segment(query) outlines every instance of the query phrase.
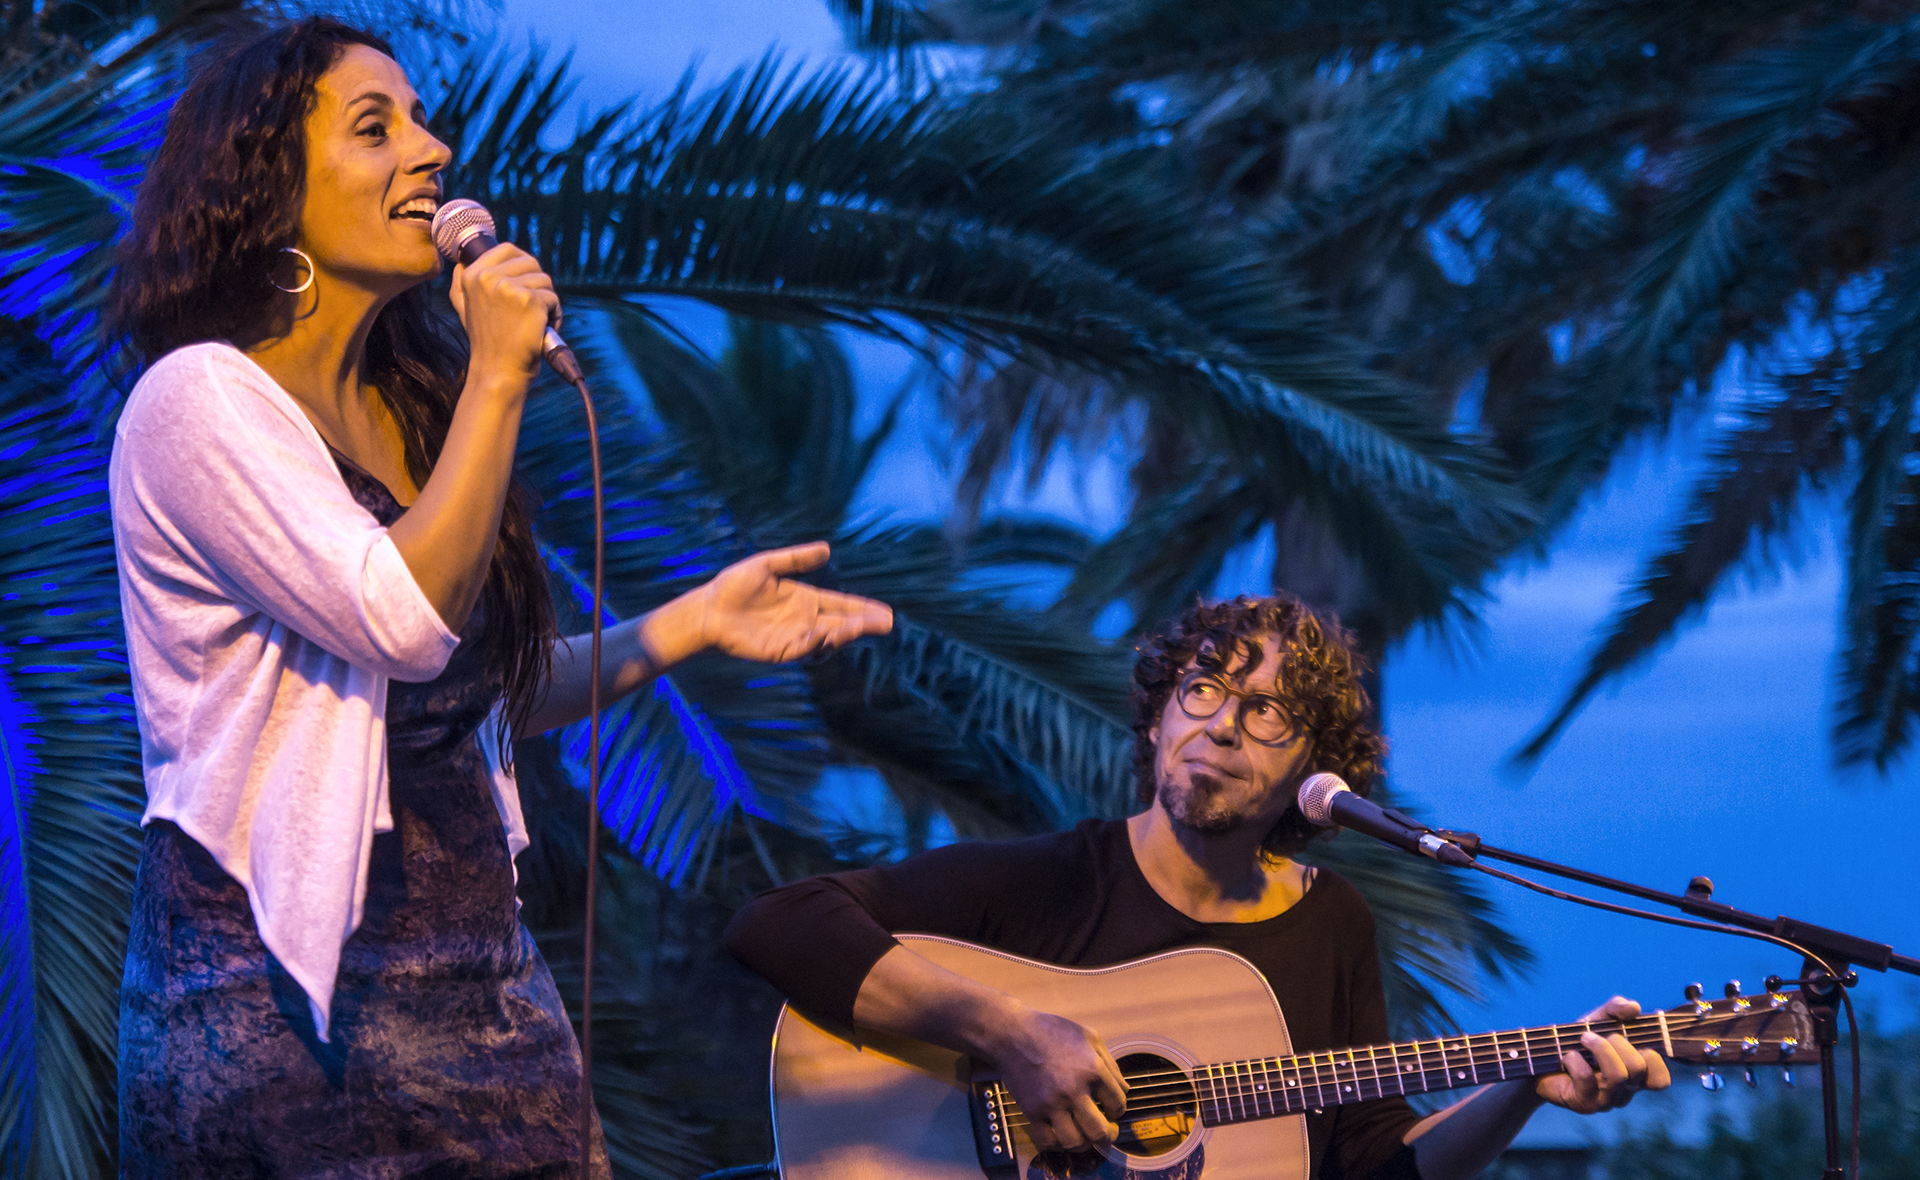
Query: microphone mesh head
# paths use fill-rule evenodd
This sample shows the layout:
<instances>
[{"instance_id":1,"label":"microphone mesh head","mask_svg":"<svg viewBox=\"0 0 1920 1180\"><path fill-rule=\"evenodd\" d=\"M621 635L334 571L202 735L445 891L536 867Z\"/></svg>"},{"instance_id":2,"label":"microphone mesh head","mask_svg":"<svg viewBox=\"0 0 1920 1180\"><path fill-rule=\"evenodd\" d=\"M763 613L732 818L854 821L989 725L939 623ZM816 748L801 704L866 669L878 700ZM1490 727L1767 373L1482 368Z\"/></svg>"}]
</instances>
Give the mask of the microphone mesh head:
<instances>
[{"instance_id":1,"label":"microphone mesh head","mask_svg":"<svg viewBox=\"0 0 1920 1180\"><path fill-rule=\"evenodd\" d=\"M1330 805L1335 793L1351 790L1338 775L1327 772L1320 772L1309 777L1302 783L1297 795L1297 805L1304 816L1311 822L1320 826L1336 826L1336 821L1332 815Z\"/></svg>"},{"instance_id":2,"label":"microphone mesh head","mask_svg":"<svg viewBox=\"0 0 1920 1180\"><path fill-rule=\"evenodd\" d=\"M448 261L457 261L463 244L477 232L497 237L494 222L489 212L477 202L469 199L456 199L440 205L431 223L431 234L437 249Z\"/></svg>"}]
</instances>

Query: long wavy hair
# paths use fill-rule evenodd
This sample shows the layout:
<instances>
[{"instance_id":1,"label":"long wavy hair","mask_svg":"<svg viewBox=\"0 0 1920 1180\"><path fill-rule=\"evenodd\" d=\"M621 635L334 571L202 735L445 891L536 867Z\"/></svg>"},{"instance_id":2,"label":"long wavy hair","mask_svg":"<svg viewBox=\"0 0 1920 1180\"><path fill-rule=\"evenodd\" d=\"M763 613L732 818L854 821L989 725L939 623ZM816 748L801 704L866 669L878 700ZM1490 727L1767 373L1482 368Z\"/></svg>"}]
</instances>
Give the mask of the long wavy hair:
<instances>
[{"instance_id":1,"label":"long wavy hair","mask_svg":"<svg viewBox=\"0 0 1920 1180\"><path fill-rule=\"evenodd\" d=\"M1242 596L1226 602L1199 602L1137 646L1131 693L1134 769L1140 802L1151 802L1155 793L1155 744L1151 736L1179 680L1188 669L1198 667L1229 676L1254 670L1265 660L1261 637L1275 635L1279 648L1278 690L1309 746L1309 772L1327 771L1340 775L1357 795L1367 796L1381 777L1388 744L1371 717L1371 701L1360 680L1365 666L1351 635L1331 616L1322 616L1292 595L1279 593L1261 598ZM1262 851L1272 857L1291 857L1327 831L1309 822L1291 803L1262 841Z\"/></svg>"},{"instance_id":2,"label":"long wavy hair","mask_svg":"<svg viewBox=\"0 0 1920 1180\"><path fill-rule=\"evenodd\" d=\"M278 294L269 281L285 247L297 243L307 169L305 123L315 104L317 83L351 45L364 45L392 56L392 47L377 35L319 17L231 35L204 53L169 116L163 142L142 182L109 294L104 330L126 360L140 367L181 346L222 339L244 348L273 334ZM424 486L444 445L469 362L465 336L450 311L423 283L388 301L366 337L364 373L400 426L409 475ZM505 654L502 671L507 721L499 753L510 759L509 738L520 730L546 685L557 627L544 566L533 536L531 495L516 479L509 492L481 601L487 641Z\"/></svg>"}]
</instances>

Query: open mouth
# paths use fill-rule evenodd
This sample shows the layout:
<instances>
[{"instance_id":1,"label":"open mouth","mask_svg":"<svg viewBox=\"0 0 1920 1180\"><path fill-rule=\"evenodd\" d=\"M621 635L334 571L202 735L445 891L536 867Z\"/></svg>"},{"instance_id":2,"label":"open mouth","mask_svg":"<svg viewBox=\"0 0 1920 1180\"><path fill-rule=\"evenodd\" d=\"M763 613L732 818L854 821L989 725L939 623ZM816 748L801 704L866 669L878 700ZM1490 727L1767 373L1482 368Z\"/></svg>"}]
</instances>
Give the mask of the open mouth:
<instances>
[{"instance_id":1,"label":"open mouth","mask_svg":"<svg viewBox=\"0 0 1920 1180\"><path fill-rule=\"evenodd\" d=\"M416 221L429 227L438 208L438 201L430 197L410 199L398 206L390 215L390 219Z\"/></svg>"}]
</instances>

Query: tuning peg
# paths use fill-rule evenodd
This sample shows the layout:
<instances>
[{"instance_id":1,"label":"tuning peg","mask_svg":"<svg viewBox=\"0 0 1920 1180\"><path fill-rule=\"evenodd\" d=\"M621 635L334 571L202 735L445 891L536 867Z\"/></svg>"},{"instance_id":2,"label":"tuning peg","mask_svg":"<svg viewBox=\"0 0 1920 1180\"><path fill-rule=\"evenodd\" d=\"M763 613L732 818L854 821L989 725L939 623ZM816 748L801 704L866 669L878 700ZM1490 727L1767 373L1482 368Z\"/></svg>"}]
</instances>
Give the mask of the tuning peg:
<instances>
[{"instance_id":1,"label":"tuning peg","mask_svg":"<svg viewBox=\"0 0 1920 1180\"><path fill-rule=\"evenodd\" d=\"M1741 995L1742 989L1740 982L1737 980L1730 980L1723 986L1723 993L1726 998L1736 998Z\"/></svg>"},{"instance_id":2,"label":"tuning peg","mask_svg":"<svg viewBox=\"0 0 1920 1180\"><path fill-rule=\"evenodd\" d=\"M1697 1003L1701 1000L1704 992L1703 986L1698 981L1687 985L1684 991L1685 998L1689 1001Z\"/></svg>"},{"instance_id":3,"label":"tuning peg","mask_svg":"<svg viewBox=\"0 0 1920 1180\"><path fill-rule=\"evenodd\" d=\"M1791 1087L1795 1087L1795 1078L1793 1069L1788 1068L1783 1071L1783 1080L1786 1086Z\"/></svg>"},{"instance_id":4,"label":"tuning peg","mask_svg":"<svg viewBox=\"0 0 1920 1180\"><path fill-rule=\"evenodd\" d=\"M1749 1067L1745 1069L1744 1076L1745 1084L1750 1088L1755 1088L1756 1082L1753 1068Z\"/></svg>"},{"instance_id":5,"label":"tuning peg","mask_svg":"<svg viewBox=\"0 0 1920 1180\"><path fill-rule=\"evenodd\" d=\"M1774 974L1766 977L1764 981L1764 986L1767 991L1771 993L1775 993L1779 992L1785 980L1779 974Z\"/></svg>"},{"instance_id":6,"label":"tuning peg","mask_svg":"<svg viewBox=\"0 0 1920 1180\"><path fill-rule=\"evenodd\" d=\"M1700 1076L1700 1083L1705 1090L1712 1091L1718 1091L1725 1085L1724 1080L1715 1069L1711 1068L1702 1072Z\"/></svg>"}]
</instances>

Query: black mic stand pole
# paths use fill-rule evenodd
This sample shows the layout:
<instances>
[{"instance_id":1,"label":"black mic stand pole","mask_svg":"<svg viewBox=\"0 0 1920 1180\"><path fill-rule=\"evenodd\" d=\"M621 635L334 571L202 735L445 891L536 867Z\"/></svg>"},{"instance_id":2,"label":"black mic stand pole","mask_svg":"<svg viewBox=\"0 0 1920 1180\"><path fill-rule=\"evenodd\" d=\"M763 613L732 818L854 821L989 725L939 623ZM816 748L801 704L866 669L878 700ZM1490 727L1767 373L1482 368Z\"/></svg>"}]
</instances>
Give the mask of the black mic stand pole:
<instances>
[{"instance_id":1,"label":"black mic stand pole","mask_svg":"<svg viewBox=\"0 0 1920 1180\"><path fill-rule=\"evenodd\" d=\"M1815 1029L1821 1076L1826 1158L1822 1180L1845 1180L1840 1141L1835 1056L1842 989L1857 985L1856 964L1880 972L1895 970L1920 976L1920 959L1897 954L1889 946L1782 915L1771 919L1710 900L1713 886L1709 877L1697 876L1690 881L1684 896L1668 893L1485 844L1476 833L1433 830L1433 834L1460 847L1472 857L1486 857L1664 905L1705 920L1785 940L1824 960L1825 968L1811 956L1803 960L1801 990ZM1781 981L1769 979L1770 990Z\"/></svg>"}]
</instances>

